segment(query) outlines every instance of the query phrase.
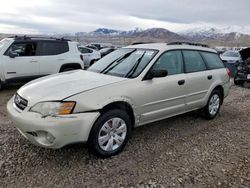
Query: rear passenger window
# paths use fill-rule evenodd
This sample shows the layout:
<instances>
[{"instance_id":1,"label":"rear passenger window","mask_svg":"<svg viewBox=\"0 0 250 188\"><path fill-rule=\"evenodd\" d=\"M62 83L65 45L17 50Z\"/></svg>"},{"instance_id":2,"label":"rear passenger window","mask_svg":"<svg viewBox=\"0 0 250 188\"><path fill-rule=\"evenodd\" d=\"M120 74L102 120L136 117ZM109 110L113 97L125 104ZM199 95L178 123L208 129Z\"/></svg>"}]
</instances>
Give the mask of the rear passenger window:
<instances>
[{"instance_id":1,"label":"rear passenger window","mask_svg":"<svg viewBox=\"0 0 250 188\"><path fill-rule=\"evenodd\" d=\"M157 70L161 69L166 70L168 71L168 75L173 75L183 73L183 61L181 51L170 51L165 53L157 60L158 61L154 64L153 69L153 70Z\"/></svg>"},{"instance_id":2,"label":"rear passenger window","mask_svg":"<svg viewBox=\"0 0 250 188\"><path fill-rule=\"evenodd\" d=\"M63 41L57 42L59 41L41 41L40 43L39 41L38 48L38 54L36 54L41 56L52 55L56 55L64 53L69 51L68 43L65 41L61 42Z\"/></svg>"},{"instance_id":3,"label":"rear passenger window","mask_svg":"<svg viewBox=\"0 0 250 188\"><path fill-rule=\"evenodd\" d=\"M200 52L188 50L184 50L183 53L184 58L185 66L186 73L189 73L202 71L206 70L206 66L200 54L198 53Z\"/></svg>"},{"instance_id":4,"label":"rear passenger window","mask_svg":"<svg viewBox=\"0 0 250 188\"><path fill-rule=\"evenodd\" d=\"M224 68L224 64L223 63L217 54L205 52L201 52L201 53L205 60L209 69L213 69Z\"/></svg>"}]
</instances>

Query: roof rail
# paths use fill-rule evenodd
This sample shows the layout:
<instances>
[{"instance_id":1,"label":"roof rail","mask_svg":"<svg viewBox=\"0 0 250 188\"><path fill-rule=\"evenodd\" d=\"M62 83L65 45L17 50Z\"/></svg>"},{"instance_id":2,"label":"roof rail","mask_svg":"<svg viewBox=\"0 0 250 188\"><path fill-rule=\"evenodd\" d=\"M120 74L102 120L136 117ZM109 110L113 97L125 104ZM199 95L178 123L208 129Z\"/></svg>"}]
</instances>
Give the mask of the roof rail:
<instances>
[{"instance_id":1,"label":"roof rail","mask_svg":"<svg viewBox=\"0 0 250 188\"><path fill-rule=\"evenodd\" d=\"M29 36L25 35L21 36L15 35L16 36L11 36L8 38L14 38L18 40L24 40L39 39L43 39L54 40L69 41L71 40L67 39L66 39L62 37L62 38L51 37L41 36Z\"/></svg>"},{"instance_id":2,"label":"roof rail","mask_svg":"<svg viewBox=\"0 0 250 188\"><path fill-rule=\"evenodd\" d=\"M205 44L198 43L186 42L172 42L167 44L168 45L187 45L198 46L205 47L209 48L209 46Z\"/></svg>"}]
</instances>

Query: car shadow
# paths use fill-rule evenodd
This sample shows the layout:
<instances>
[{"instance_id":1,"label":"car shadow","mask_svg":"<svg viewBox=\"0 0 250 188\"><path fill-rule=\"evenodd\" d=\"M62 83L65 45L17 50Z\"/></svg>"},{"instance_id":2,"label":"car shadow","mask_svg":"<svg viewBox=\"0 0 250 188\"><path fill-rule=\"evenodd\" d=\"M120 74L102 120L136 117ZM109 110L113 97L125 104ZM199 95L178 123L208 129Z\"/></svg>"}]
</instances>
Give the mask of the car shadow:
<instances>
[{"instance_id":1,"label":"car shadow","mask_svg":"<svg viewBox=\"0 0 250 188\"><path fill-rule=\"evenodd\" d=\"M6 91L17 90L22 87L25 83L15 83L11 84L5 85L2 87L2 91Z\"/></svg>"}]
</instances>

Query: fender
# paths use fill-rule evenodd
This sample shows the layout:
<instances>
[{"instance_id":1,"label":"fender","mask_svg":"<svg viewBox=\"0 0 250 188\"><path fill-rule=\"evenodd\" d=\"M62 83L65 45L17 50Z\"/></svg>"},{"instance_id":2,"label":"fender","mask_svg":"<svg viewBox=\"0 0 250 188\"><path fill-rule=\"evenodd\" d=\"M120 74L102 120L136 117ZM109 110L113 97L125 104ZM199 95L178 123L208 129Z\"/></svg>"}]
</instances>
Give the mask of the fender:
<instances>
[{"instance_id":1,"label":"fender","mask_svg":"<svg viewBox=\"0 0 250 188\"><path fill-rule=\"evenodd\" d=\"M217 81L212 84L207 93L205 97L205 100L203 101L207 102L203 105L206 105L209 98L209 97L214 89L219 86L221 86L223 89L223 85L221 85L221 82L217 80Z\"/></svg>"},{"instance_id":2,"label":"fender","mask_svg":"<svg viewBox=\"0 0 250 188\"><path fill-rule=\"evenodd\" d=\"M125 96L120 96L118 97L111 97L106 100L108 101L104 101L106 102L100 105L101 108L99 109L103 109L106 106L112 103L119 102L124 102L131 106L131 108L132 108L135 119L135 124L136 126L138 122L139 123L140 116L138 114L136 108L137 110L137 107L134 101L131 99Z\"/></svg>"}]
</instances>

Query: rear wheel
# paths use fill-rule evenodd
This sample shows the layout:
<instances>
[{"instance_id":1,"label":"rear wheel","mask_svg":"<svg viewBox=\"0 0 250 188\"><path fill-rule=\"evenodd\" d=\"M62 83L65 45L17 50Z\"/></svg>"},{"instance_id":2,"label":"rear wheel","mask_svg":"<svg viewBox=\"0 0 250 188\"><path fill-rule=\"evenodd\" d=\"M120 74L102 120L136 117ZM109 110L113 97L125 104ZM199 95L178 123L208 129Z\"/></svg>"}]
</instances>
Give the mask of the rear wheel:
<instances>
[{"instance_id":1,"label":"rear wheel","mask_svg":"<svg viewBox=\"0 0 250 188\"><path fill-rule=\"evenodd\" d=\"M111 110L101 115L94 125L91 131L88 142L88 147L90 151L91 152L96 155L105 158L110 157L117 154L122 151L126 144L127 144L131 131L131 122L128 114L124 111L117 109L113 110Z\"/></svg>"},{"instance_id":2,"label":"rear wheel","mask_svg":"<svg viewBox=\"0 0 250 188\"><path fill-rule=\"evenodd\" d=\"M207 104L203 109L204 115L206 119L214 119L217 115L219 112L222 102L222 93L218 90L214 90L211 94L208 100Z\"/></svg>"},{"instance_id":3,"label":"rear wheel","mask_svg":"<svg viewBox=\"0 0 250 188\"><path fill-rule=\"evenodd\" d=\"M61 71L62 72L69 72L67 71L77 70L74 68L66 68Z\"/></svg>"}]
</instances>

